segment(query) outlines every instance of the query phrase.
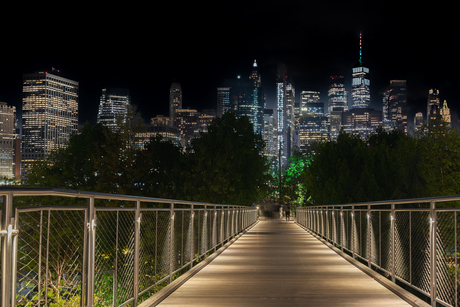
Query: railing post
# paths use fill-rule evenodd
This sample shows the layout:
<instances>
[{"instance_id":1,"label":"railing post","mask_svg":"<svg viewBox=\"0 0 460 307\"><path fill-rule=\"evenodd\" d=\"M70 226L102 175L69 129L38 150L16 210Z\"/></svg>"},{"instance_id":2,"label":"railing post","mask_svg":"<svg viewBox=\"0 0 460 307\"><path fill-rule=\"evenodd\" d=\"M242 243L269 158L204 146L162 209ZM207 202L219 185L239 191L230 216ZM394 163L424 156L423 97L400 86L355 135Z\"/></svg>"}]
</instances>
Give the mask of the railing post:
<instances>
[{"instance_id":1,"label":"railing post","mask_svg":"<svg viewBox=\"0 0 460 307\"><path fill-rule=\"evenodd\" d=\"M340 240L341 244L340 244L342 252L344 251L345 238L344 231L345 223L344 225L343 210L343 206L340 206L340 237L341 235Z\"/></svg>"},{"instance_id":2,"label":"railing post","mask_svg":"<svg viewBox=\"0 0 460 307\"><path fill-rule=\"evenodd\" d=\"M431 262L430 269L430 277L431 287L430 286L431 305L434 307L436 306L436 227L437 229L436 222L436 204L433 200L430 203L430 258Z\"/></svg>"},{"instance_id":3,"label":"railing post","mask_svg":"<svg viewBox=\"0 0 460 307\"><path fill-rule=\"evenodd\" d=\"M136 203L134 223L135 229L134 255L134 280L133 299L134 297L133 306L137 306L138 299L139 281L139 262L140 240L140 227L141 219L140 206L140 202L139 199Z\"/></svg>"},{"instance_id":4,"label":"railing post","mask_svg":"<svg viewBox=\"0 0 460 307\"><path fill-rule=\"evenodd\" d=\"M372 205L368 204L367 209L367 246L366 244L367 249L368 267L371 268L372 252L372 245L371 247L372 242L371 231L371 206Z\"/></svg>"},{"instance_id":5,"label":"railing post","mask_svg":"<svg viewBox=\"0 0 460 307\"><path fill-rule=\"evenodd\" d=\"M174 244L174 202L170 203L170 233L169 252L169 284L172 283L173 267Z\"/></svg>"},{"instance_id":6,"label":"railing post","mask_svg":"<svg viewBox=\"0 0 460 307\"><path fill-rule=\"evenodd\" d=\"M94 204L94 197L90 197L88 200L88 216L87 233L88 237L87 241L88 245L87 266L87 306L94 307L94 297L95 275L95 243L96 221L96 214Z\"/></svg>"},{"instance_id":7,"label":"railing post","mask_svg":"<svg viewBox=\"0 0 460 307\"><path fill-rule=\"evenodd\" d=\"M352 251L352 256L355 260L355 240L356 242L355 233L355 229L356 225L355 222L355 218L354 205L352 205L351 214L351 221L352 225L351 229L351 233Z\"/></svg>"},{"instance_id":8,"label":"railing post","mask_svg":"<svg viewBox=\"0 0 460 307\"><path fill-rule=\"evenodd\" d=\"M390 226L391 228L390 232L391 238L391 254L392 270L391 268L392 282L394 283L396 282L395 269L395 245L396 247L395 240L395 205L393 202L391 205L391 222Z\"/></svg>"},{"instance_id":9,"label":"railing post","mask_svg":"<svg viewBox=\"0 0 460 307\"><path fill-rule=\"evenodd\" d=\"M212 243L214 247L214 252L216 251L217 243L217 210L217 206L214 206L213 223L213 230L212 239Z\"/></svg>"},{"instance_id":10,"label":"railing post","mask_svg":"<svg viewBox=\"0 0 460 307\"><path fill-rule=\"evenodd\" d=\"M189 241L190 246L190 250L189 254L190 258L190 270L193 266L194 252L194 206L192 203L191 207L191 211L189 224L190 230L190 243Z\"/></svg>"},{"instance_id":11,"label":"railing post","mask_svg":"<svg viewBox=\"0 0 460 307\"><path fill-rule=\"evenodd\" d=\"M15 290L15 286L12 285L12 275L17 273L12 270L12 260L14 244L13 243L13 233L15 232L12 217L13 213L12 198L12 194L8 194L3 196L3 201L1 225L1 236L3 236L2 252L1 267L1 284L2 294L1 298L2 306L10 306L15 298L12 295Z\"/></svg>"}]
</instances>

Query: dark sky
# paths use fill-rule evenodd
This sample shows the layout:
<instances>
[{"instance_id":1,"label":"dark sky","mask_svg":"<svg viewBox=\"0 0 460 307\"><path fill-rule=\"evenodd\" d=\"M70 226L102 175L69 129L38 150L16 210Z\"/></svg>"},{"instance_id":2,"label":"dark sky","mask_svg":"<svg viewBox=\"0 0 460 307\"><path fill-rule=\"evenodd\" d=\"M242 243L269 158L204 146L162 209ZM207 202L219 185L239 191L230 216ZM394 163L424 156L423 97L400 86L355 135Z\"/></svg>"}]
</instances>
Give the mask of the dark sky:
<instances>
[{"instance_id":1,"label":"dark sky","mask_svg":"<svg viewBox=\"0 0 460 307\"><path fill-rule=\"evenodd\" d=\"M257 58L269 107L274 107L276 70L279 62L286 64L289 75L293 78L298 96L302 90L315 89L321 91L321 100L327 102L327 84L329 75L345 75L346 87L350 87L352 66L358 61L359 31L363 32L363 61L369 66L371 74L371 99L373 107L381 109L381 92L391 79L407 79L410 122L415 111L426 111L427 92L431 88L438 88L453 112L459 112L458 87L460 83L458 51L459 26L454 18L454 7L420 3L413 7L399 1L265 1L202 2L190 1L132 5L111 4L107 6L63 6L62 11L51 7L33 7L21 12L17 22L9 24L2 38L3 72L0 82L0 100L19 107L21 103L22 74L37 71L50 71L52 66L58 68L63 76L80 82L80 122L95 122L101 88L110 86L127 88L131 91L132 99L145 119L161 114L168 115L168 95L171 82L175 79L183 86L183 106L200 109L215 107L216 89L224 80L240 74L245 78L251 70L253 60Z\"/></svg>"}]
</instances>

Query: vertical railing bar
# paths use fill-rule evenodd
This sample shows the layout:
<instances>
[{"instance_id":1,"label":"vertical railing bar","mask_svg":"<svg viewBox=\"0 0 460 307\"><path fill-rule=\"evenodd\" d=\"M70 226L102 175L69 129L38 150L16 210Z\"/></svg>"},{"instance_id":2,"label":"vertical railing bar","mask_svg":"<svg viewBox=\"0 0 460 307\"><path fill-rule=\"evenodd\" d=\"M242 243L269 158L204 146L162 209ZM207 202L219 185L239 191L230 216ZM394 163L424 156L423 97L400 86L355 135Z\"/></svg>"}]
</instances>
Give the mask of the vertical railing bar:
<instances>
[{"instance_id":1,"label":"vertical railing bar","mask_svg":"<svg viewBox=\"0 0 460 307\"><path fill-rule=\"evenodd\" d=\"M185 211L182 211L181 214L181 244L180 261L180 267L182 267L184 263L184 229L184 225Z\"/></svg>"},{"instance_id":2,"label":"vertical railing bar","mask_svg":"<svg viewBox=\"0 0 460 307\"><path fill-rule=\"evenodd\" d=\"M409 211L409 272L410 276L409 280L411 285L412 285L412 246L411 242L412 224L412 220L411 211Z\"/></svg>"},{"instance_id":3,"label":"vertical railing bar","mask_svg":"<svg viewBox=\"0 0 460 307\"><path fill-rule=\"evenodd\" d=\"M158 281L157 276L157 262L158 244L158 210L155 210L155 247L155 258L154 262L155 278L154 277L155 283Z\"/></svg>"},{"instance_id":4,"label":"vertical railing bar","mask_svg":"<svg viewBox=\"0 0 460 307\"><path fill-rule=\"evenodd\" d=\"M47 292L48 294L48 281L49 261L49 242L50 222L50 212L52 212L48 209L47 229L47 241L46 254L45 273L45 297L45 306L49 305L48 304L48 297Z\"/></svg>"},{"instance_id":5,"label":"vertical railing bar","mask_svg":"<svg viewBox=\"0 0 460 307\"><path fill-rule=\"evenodd\" d=\"M172 201L170 204L170 233L169 252L169 284L173 283L172 282L173 268L173 260L174 250L173 252L174 244L174 204Z\"/></svg>"},{"instance_id":6,"label":"vertical railing bar","mask_svg":"<svg viewBox=\"0 0 460 307\"><path fill-rule=\"evenodd\" d=\"M436 205L434 201L430 201L430 206L430 259L431 263L430 278L431 285L430 286L431 305L434 307L436 306L436 227L436 210L435 212Z\"/></svg>"},{"instance_id":7,"label":"vertical railing bar","mask_svg":"<svg viewBox=\"0 0 460 307\"><path fill-rule=\"evenodd\" d=\"M112 285L113 289L113 306L116 307L117 305L117 301L118 275L118 246L119 238L118 240L119 228L119 210L117 210L116 213L116 221L115 242L115 253L114 264L113 281Z\"/></svg>"},{"instance_id":8,"label":"vertical railing bar","mask_svg":"<svg viewBox=\"0 0 460 307\"><path fill-rule=\"evenodd\" d=\"M95 268L95 236L96 218L96 214L94 204L94 197L90 197L88 200L89 222L88 226L88 267L87 280L88 278L87 287L87 306L94 306L94 290ZM47 255L49 252L47 250ZM49 226L49 220L48 223Z\"/></svg>"},{"instance_id":9,"label":"vertical railing bar","mask_svg":"<svg viewBox=\"0 0 460 307\"><path fill-rule=\"evenodd\" d=\"M43 210L40 210L40 224L39 251L39 262L38 283L38 302L42 301L41 300L41 285L42 257L42 245L43 225ZM85 280L86 279L82 278L82 287L84 287L84 284ZM86 230L86 222L84 225L84 229ZM84 243L86 243L86 239L85 237ZM86 210L85 212L85 219L86 217ZM84 272L85 267L84 265L83 270ZM84 300L82 296L82 298L82 303ZM86 259L86 258L84 255L84 259Z\"/></svg>"},{"instance_id":10,"label":"vertical railing bar","mask_svg":"<svg viewBox=\"0 0 460 307\"><path fill-rule=\"evenodd\" d=\"M382 267L382 240L381 236L382 234L381 215L382 211L379 211L379 266Z\"/></svg>"},{"instance_id":11,"label":"vertical railing bar","mask_svg":"<svg viewBox=\"0 0 460 307\"><path fill-rule=\"evenodd\" d=\"M190 247L189 255L190 257L190 270L193 266L194 252L194 211L194 206L192 203L191 208L190 219L189 223L190 233L190 243L189 241Z\"/></svg>"},{"instance_id":12,"label":"vertical railing bar","mask_svg":"<svg viewBox=\"0 0 460 307\"><path fill-rule=\"evenodd\" d=\"M454 237L455 247L454 251L455 271L454 270L455 278L455 306L458 306L458 261L457 257L458 259L457 253L458 253L457 234L457 211L455 211L454 214L454 230L455 228Z\"/></svg>"},{"instance_id":13,"label":"vertical railing bar","mask_svg":"<svg viewBox=\"0 0 460 307\"><path fill-rule=\"evenodd\" d=\"M135 206L134 228L135 235L134 240L134 255L133 290L133 307L137 306L138 299L139 283L139 263L140 241L140 227L141 219L140 206L140 202L138 199L135 203L136 208Z\"/></svg>"},{"instance_id":14,"label":"vertical railing bar","mask_svg":"<svg viewBox=\"0 0 460 307\"><path fill-rule=\"evenodd\" d=\"M395 269L396 264L395 263L395 245L396 247L395 240L395 205L393 202L391 205L391 218L390 216L391 222L390 226L391 228L390 232L391 236L391 240L390 244L391 248L391 257L392 269L391 267L392 282L394 283L396 282Z\"/></svg>"},{"instance_id":15,"label":"vertical railing bar","mask_svg":"<svg viewBox=\"0 0 460 307\"><path fill-rule=\"evenodd\" d=\"M88 209L84 210L83 232L83 249L82 253L83 255L82 264L82 268L81 275L82 273L81 284L81 295L80 306L83 307L87 305L85 305L86 293L86 280L87 258L87 228L86 226L88 222ZM41 238L42 232L41 228L42 222L42 216L41 214L40 229L40 250L41 248ZM40 287L39 290L39 297L38 301L40 302ZM42 209L41 212L42 214Z\"/></svg>"},{"instance_id":16,"label":"vertical railing bar","mask_svg":"<svg viewBox=\"0 0 460 307\"><path fill-rule=\"evenodd\" d=\"M13 248L12 229L11 220L13 213L12 194L8 194L3 196L2 220L1 223L2 227L1 231L6 231L6 236L3 238L2 253L1 280L2 298L2 306L10 306L10 304L16 297L11 297L12 293L10 290L12 279L12 274L16 274L16 272L12 271L12 262Z\"/></svg>"},{"instance_id":17,"label":"vertical railing bar","mask_svg":"<svg viewBox=\"0 0 460 307\"><path fill-rule=\"evenodd\" d=\"M216 226L217 220L217 206L214 206L214 213L213 230L213 241L212 239L214 246L214 253L217 249L217 224Z\"/></svg>"},{"instance_id":18,"label":"vertical railing bar","mask_svg":"<svg viewBox=\"0 0 460 307\"><path fill-rule=\"evenodd\" d=\"M12 248L12 263L11 294L12 299L11 302L11 306L14 307L16 306L16 293L17 271L17 267L18 245L18 235L17 228L18 230L17 224L18 210L16 207L15 211L14 218L11 219L11 225L13 225L13 229L16 230L16 231L12 238L13 242L12 243L13 250Z\"/></svg>"},{"instance_id":19,"label":"vertical railing bar","mask_svg":"<svg viewBox=\"0 0 460 307\"><path fill-rule=\"evenodd\" d=\"M354 259L356 258L355 251L355 244L356 239L355 232L356 222L355 215L354 206L352 206L352 211L351 216L352 214L351 223L352 224L351 227L352 251L352 255Z\"/></svg>"},{"instance_id":20,"label":"vertical railing bar","mask_svg":"<svg viewBox=\"0 0 460 307\"><path fill-rule=\"evenodd\" d=\"M372 254L372 248L371 225L371 206L369 203L367 206L367 247L367 253L368 263L368 267L371 268Z\"/></svg>"}]
</instances>

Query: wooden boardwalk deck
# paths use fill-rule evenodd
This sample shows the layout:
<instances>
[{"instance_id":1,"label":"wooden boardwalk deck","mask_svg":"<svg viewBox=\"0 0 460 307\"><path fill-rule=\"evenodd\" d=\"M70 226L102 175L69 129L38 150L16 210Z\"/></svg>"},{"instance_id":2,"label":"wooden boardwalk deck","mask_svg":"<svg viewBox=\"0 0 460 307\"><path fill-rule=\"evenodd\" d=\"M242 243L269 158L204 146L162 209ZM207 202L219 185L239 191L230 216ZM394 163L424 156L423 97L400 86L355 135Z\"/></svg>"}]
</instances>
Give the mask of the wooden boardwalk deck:
<instances>
[{"instance_id":1,"label":"wooden boardwalk deck","mask_svg":"<svg viewBox=\"0 0 460 307\"><path fill-rule=\"evenodd\" d=\"M344 259L304 230L292 222L277 220L270 222L260 222L234 243L219 256L158 305L159 306L262 306L266 307L273 306L411 306L405 301Z\"/></svg>"}]
</instances>

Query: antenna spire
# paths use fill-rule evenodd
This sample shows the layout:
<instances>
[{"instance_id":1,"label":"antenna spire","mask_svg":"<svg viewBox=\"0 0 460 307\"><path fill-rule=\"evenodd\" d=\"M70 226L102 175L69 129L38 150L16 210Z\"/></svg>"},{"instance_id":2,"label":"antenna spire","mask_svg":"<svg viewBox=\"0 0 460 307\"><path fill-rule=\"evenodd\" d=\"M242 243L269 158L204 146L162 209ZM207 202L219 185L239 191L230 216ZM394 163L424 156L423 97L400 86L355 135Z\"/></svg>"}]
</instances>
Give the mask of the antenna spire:
<instances>
[{"instance_id":1,"label":"antenna spire","mask_svg":"<svg viewBox=\"0 0 460 307\"><path fill-rule=\"evenodd\" d=\"M359 54L359 64L362 65L362 32L360 32L360 38L359 47L360 45Z\"/></svg>"}]
</instances>

